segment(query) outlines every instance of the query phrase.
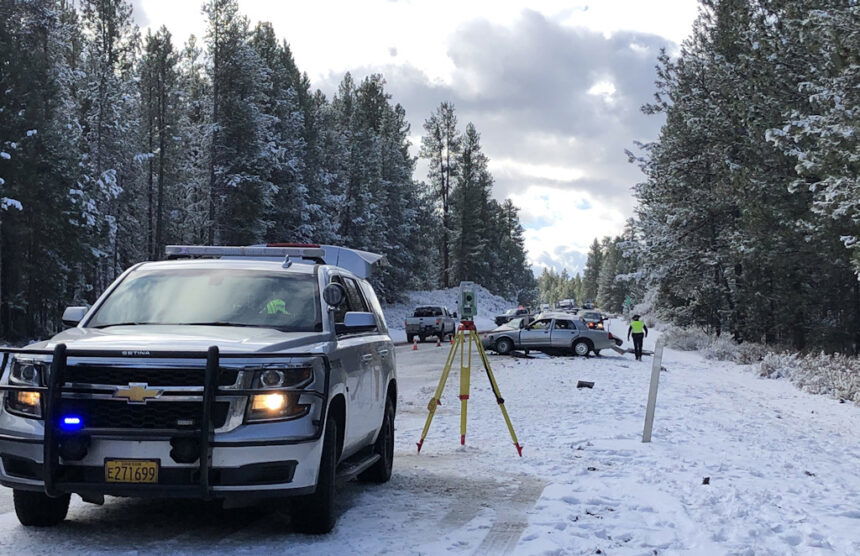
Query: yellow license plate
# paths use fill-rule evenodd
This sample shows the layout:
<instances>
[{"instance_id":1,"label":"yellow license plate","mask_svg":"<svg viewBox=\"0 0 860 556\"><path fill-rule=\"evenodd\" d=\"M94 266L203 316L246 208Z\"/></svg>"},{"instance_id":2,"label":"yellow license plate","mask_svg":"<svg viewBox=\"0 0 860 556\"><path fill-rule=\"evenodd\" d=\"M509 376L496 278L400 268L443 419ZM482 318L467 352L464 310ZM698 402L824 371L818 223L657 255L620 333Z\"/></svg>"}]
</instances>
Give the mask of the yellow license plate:
<instances>
[{"instance_id":1,"label":"yellow license plate","mask_svg":"<svg viewBox=\"0 0 860 556\"><path fill-rule=\"evenodd\" d=\"M116 460L105 460L105 481L116 483L158 483L159 462L156 460L126 460L116 459Z\"/></svg>"}]
</instances>

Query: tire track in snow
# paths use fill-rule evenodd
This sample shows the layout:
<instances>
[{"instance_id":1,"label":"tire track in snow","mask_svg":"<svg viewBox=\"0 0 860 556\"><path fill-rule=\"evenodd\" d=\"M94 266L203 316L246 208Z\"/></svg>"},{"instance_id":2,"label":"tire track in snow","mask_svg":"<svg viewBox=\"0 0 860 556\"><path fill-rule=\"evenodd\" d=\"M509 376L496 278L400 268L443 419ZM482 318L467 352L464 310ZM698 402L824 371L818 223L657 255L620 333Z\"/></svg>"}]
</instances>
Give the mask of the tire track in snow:
<instances>
[{"instance_id":1,"label":"tire track in snow","mask_svg":"<svg viewBox=\"0 0 860 556\"><path fill-rule=\"evenodd\" d=\"M475 554L509 554L513 552L523 532L528 526L527 512L532 509L544 490L546 484L536 479L523 477L516 479L519 483L518 487L512 495L506 497L502 494L495 521L484 539L477 549Z\"/></svg>"}]
</instances>

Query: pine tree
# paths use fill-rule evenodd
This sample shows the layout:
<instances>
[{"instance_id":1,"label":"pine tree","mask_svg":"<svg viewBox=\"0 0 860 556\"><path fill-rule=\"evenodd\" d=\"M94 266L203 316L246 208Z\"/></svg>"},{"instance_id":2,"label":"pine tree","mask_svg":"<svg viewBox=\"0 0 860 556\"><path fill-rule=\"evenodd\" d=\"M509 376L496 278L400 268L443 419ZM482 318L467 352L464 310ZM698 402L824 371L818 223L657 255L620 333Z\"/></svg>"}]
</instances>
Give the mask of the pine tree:
<instances>
[{"instance_id":1,"label":"pine tree","mask_svg":"<svg viewBox=\"0 0 860 556\"><path fill-rule=\"evenodd\" d=\"M582 280L582 298L579 303L593 302L597 299L603 254L600 242L596 237L590 247Z\"/></svg>"},{"instance_id":2,"label":"pine tree","mask_svg":"<svg viewBox=\"0 0 860 556\"><path fill-rule=\"evenodd\" d=\"M451 234L452 227L450 211L450 197L460 171L458 161L461 150L461 137L457 129L457 120L453 104L444 101L439 107L424 123L425 134L422 138L420 156L427 159L430 165L429 176L430 182L438 198L441 215L440 252L442 261L441 274L441 285L446 288L451 285Z\"/></svg>"},{"instance_id":3,"label":"pine tree","mask_svg":"<svg viewBox=\"0 0 860 556\"><path fill-rule=\"evenodd\" d=\"M452 276L455 283L462 281L475 281L483 284L491 270L486 260L485 254L488 250L492 239L487 233L486 222L489 216L488 204L492 185L492 178L487 167L487 158L481 150L480 136L473 124L469 123L463 137L458 166L460 170L450 201L451 244Z\"/></svg>"},{"instance_id":4,"label":"pine tree","mask_svg":"<svg viewBox=\"0 0 860 556\"><path fill-rule=\"evenodd\" d=\"M173 47L171 36L166 27L161 27L155 35L149 33L146 38L139 71L140 77L141 119L146 150L145 154L147 203L147 254L150 259L160 259L167 238L175 235L166 230L168 223L164 215L173 209L173 193L177 186L177 162L179 149L177 132L179 124L178 56Z\"/></svg>"},{"instance_id":5,"label":"pine tree","mask_svg":"<svg viewBox=\"0 0 860 556\"><path fill-rule=\"evenodd\" d=\"M219 244L247 245L263 241L268 225L266 218L275 188L270 180L279 154L274 130L275 118L265 113L266 91L270 89L270 77L267 69L249 42L250 36L248 19L238 14L237 0L210 0L203 8L210 22L207 37L211 56L210 77L213 84L212 97L212 112L213 132L211 138L210 171L210 241Z\"/></svg>"}]
</instances>

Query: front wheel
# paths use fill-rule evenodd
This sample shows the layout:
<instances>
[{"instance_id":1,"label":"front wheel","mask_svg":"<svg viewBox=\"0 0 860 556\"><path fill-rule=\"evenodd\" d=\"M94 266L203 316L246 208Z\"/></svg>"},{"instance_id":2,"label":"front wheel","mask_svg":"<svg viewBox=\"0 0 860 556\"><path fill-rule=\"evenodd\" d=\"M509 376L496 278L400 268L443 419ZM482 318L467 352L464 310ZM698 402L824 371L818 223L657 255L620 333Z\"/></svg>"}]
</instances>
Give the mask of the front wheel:
<instances>
[{"instance_id":1,"label":"front wheel","mask_svg":"<svg viewBox=\"0 0 860 556\"><path fill-rule=\"evenodd\" d=\"M380 456L379 460L364 472L359 475L360 480L381 484L386 482L391 478L393 464L394 442L394 420L395 412L393 402L389 397L386 402L383 420L377 439L374 445L374 453Z\"/></svg>"},{"instance_id":2,"label":"front wheel","mask_svg":"<svg viewBox=\"0 0 860 556\"><path fill-rule=\"evenodd\" d=\"M293 521L297 530L307 534L326 534L332 530L336 522L335 503L338 424L330 414L327 419L323 446L316 489L314 493L297 499L293 512Z\"/></svg>"},{"instance_id":3,"label":"front wheel","mask_svg":"<svg viewBox=\"0 0 860 556\"><path fill-rule=\"evenodd\" d=\"M13 492L13 501L16 514L20 523L25 526L45 527L57 525L66 518L70 501L70 495L66 494L55 498L48 496L41 492L18 490L16 488Z\"/></svg>"},{"instance_id":4,"label":"front wheel","mask_svg":"<svg viewBox=\"0 0 860 556\"><path fill-rule=\"evenodd\" d=\"M507 355L511 353L514 349L514 345L512 341L508 338L500 338L495 345L495 351L501 355Z\"/></svg>"},{"instance_id":5,"label":"front wheel","mask_svg":"<svg viewBox=\"0 0 860 556\"><path fill-rule=\"evenodd\" d=\"M406 335L407 341L409 344L413 343L415 335L413 334L408 334Z\"/></svg>"}]
</instances>

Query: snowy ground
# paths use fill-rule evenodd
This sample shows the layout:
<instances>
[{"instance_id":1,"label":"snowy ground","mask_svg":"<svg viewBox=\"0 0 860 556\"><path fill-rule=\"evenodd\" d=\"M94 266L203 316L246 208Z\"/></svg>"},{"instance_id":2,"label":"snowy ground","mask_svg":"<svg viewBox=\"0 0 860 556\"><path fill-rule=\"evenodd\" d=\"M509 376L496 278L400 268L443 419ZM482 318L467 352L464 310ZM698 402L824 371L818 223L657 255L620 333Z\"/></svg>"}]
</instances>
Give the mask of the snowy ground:
<instances>
[{"instance_id":1,"label":"snowy ground","mask_svg":"<svg viewBox=\"0 0 860 556\"><path fill-rule=\"evenodd\" d=\"M396 342L406 342L405 325L405 319L412 316L415 307L427 305L448 307L450 311L459 311L457 304L459 296L459 288L450 288L440 290L407 292L405 302L387 305L383 309L392 339ZM476 287L478 302L478 315L475 321L478 330L483 331L495 328L494 317L515 306L515 303L493 294L481 286Z\"/></svg>"},{"instance_id":2,"label":"snowy ground","mask_svg":"<svg viewBox=\"0 0 860 556\"><path fill-rule=\"evenodd\" d=\"M737 364L707 362L695 353L666 351L652 444L640 443L650 364L627 357L514 359L490 357L517 432L526 450L518 459L482 372L474 372L466 448L458 446L457 376L454 372L421 454L414 451L446 349L423 343L418 351L398 347L400 382L395 475L387 485L350 484L340 492L341 515L334 533L320 539L296 534L281 525L269 509L223 511L214 505L191 502L110 499L103 508L74 501L69 521L51 530L27 530L17 525L7 489L0 496L0 553L133 552L158 553L227 552L268 553L303 550L313 554L860 554L860 444L860 408L799 391L786 381L759 379ZM593 390L574 388L579 379L596 382Z\"/></svg>"}]
</instances>

